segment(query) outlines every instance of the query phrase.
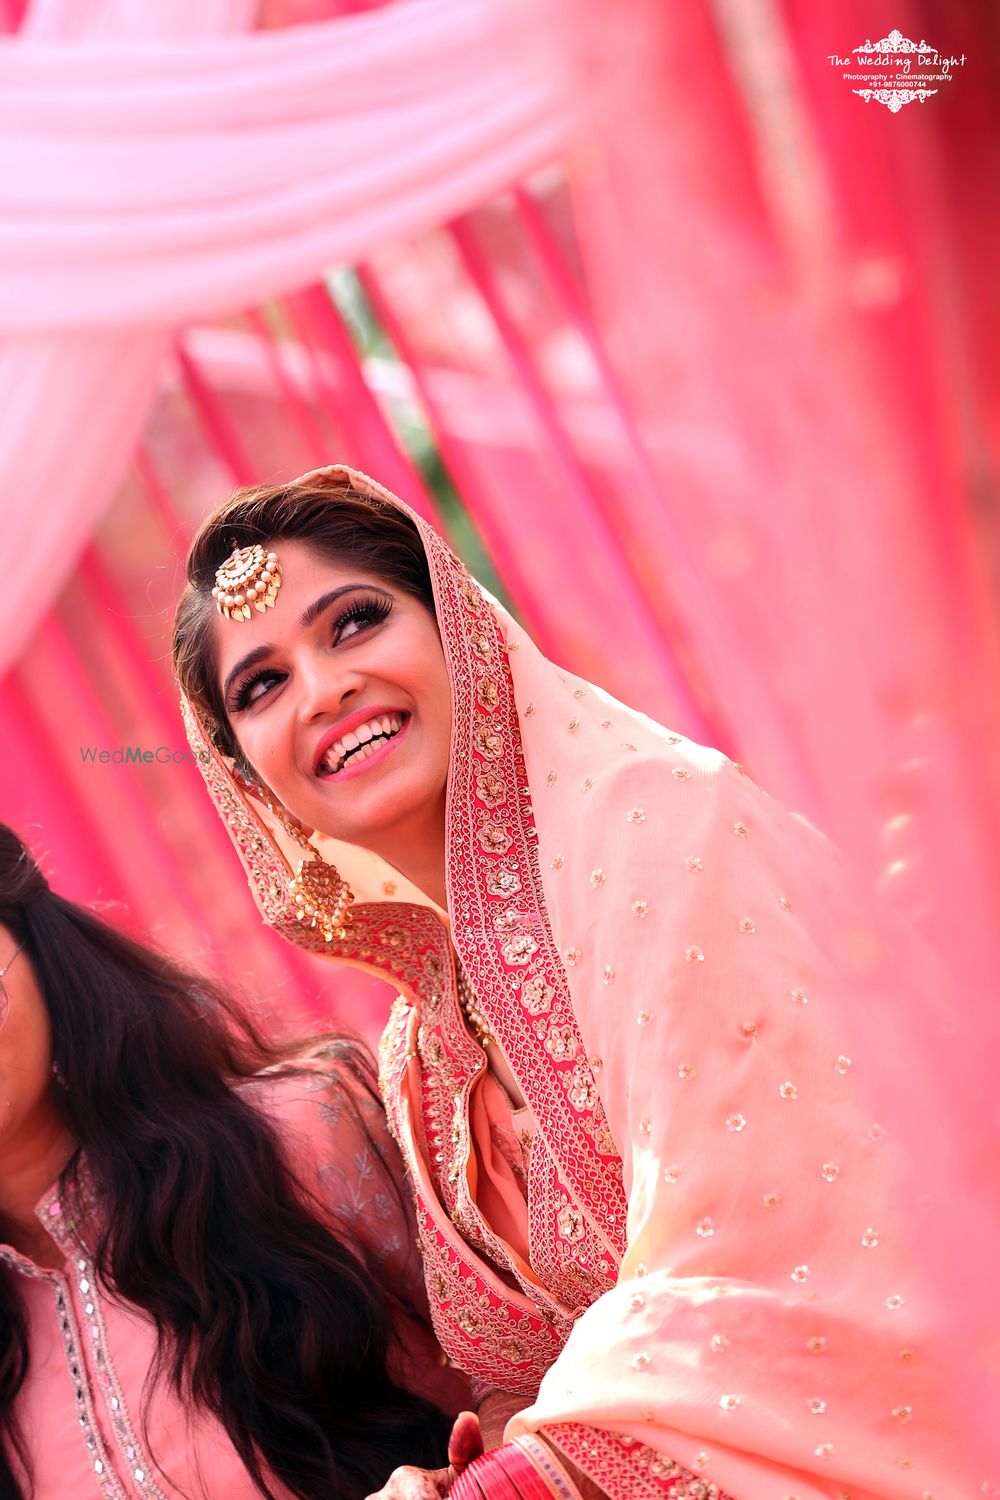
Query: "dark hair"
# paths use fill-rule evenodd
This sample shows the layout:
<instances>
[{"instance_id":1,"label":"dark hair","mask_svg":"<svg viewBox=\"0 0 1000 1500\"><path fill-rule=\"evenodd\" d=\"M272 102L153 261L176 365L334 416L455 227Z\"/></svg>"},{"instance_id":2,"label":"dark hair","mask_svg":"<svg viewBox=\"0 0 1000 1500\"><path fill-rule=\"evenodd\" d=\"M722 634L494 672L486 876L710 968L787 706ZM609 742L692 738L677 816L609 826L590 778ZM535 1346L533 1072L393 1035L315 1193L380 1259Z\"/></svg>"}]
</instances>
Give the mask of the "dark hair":
<instances>
[{"instance_id":1,"label":"dark hair","mask_svg":"<svg viewBox=\"0 0 1000 1500\"><path fill-rule=\"evenodd\" d=\"M268 1474L304 1500L362 1496L380 1487L400 1462L435 1467L446 1462L448 1420L435 1406L396 1384L389 1369L395 1350L388 1295L327 1224L320 1206L295 1179L273 1127L238 1085L290 1053L268 1042L241 1008L214 985L118 932L87 910L51 892L35 860L12 830L0 823L0 921L23 946L44 998L51 1024L56 1106L78 1149L59 1182L64 1203L79 1202L81 1158L105 1213L89 1248L108 1293L148 1313L158 1332L158 1354L153 1370L219 1419L261 1495L271 1496ZM15 1273L0 1269L0 1495L21 1496L15 1461L30 1476L30 1458L16 1420L16 1398L28 1372L31 1354ZM330 1042L336 1065L375 1091L361 1046L344 1038Z\"/></svg>"},{"instance_id":2,"label":"dark hair","mask_svg":"<svg viewBox=\"0 0 1000 1500\"><path fill-rule=\"evenodd\" d=\"M187 581L176 608L173 632L173 661L178 683L194 707L218 751L235 759L241 772L252 780L252 771L243 758L229 722L218 683L217 665L210 626L216 606L211 593L217 571L236 545L240 547L295 539L306 543L332 562L349 563L380 577L434 609L432 585L425 551L417 527L405 514L383 501L354 491L345 480L338 484L261 486L238 489L203 521L191 544L187 560Z\"/></svg>"}]
</instances>

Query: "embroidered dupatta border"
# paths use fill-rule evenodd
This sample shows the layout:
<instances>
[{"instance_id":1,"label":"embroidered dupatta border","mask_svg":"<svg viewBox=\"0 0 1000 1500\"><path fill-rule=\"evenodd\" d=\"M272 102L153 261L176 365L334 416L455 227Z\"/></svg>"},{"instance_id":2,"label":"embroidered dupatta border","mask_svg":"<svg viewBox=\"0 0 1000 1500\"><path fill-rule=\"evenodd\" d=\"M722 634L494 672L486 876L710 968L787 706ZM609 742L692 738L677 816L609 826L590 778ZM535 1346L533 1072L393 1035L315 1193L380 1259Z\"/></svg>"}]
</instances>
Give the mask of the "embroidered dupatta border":
<instances>
[{"instance_id":1,"label":"embroidered dupatta border","mask_svg":"<svg viewBox=\"0 0 1000 1500\"><path fill-rule=\"evenodd\" d=\"M568 983L548 919L537 852L537 840L506 643L493 610L463 563L432 530L419 522L434 580L439 624L453 690L452 762L448 796L448 887L454 943L483 1011L526 1098L531 1098L539 1132L574 1199L615 1266L623 1252L626 1209L620 1156L600 1151L597 1141L609 1139L607 1122L572 1007Z\"/></svg>"}]
</instances>

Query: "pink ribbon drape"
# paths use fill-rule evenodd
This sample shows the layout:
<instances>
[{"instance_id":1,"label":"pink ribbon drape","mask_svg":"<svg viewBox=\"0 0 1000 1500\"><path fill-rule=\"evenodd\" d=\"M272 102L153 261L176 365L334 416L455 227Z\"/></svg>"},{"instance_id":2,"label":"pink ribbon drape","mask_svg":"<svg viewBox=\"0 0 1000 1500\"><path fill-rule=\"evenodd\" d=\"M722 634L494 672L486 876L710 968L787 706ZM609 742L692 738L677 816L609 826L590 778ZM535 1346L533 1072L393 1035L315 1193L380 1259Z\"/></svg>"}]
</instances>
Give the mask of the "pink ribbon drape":
<instances>
[{"instance_id":1,"label":"pink ribbon drape","mask_svg":"<svg viewBox=\"0 0 1000 1500\"><path fill-rule=\"evenodd\" d=\"M21 560L0 607L0 671L15 660L65 579L123 473L156 386L168 333L198 317L217 316L312 280L320 266L362 258L381 244L416 234L488 196L558 154L567 137L567 115L548 74L532 66L530 47L519 33L522 9L489 0L405 0L375 12L274 32L230 34L252 22L254 6L229 0L205 7L197 0L150 0L140 11L121 0L79 6L75 0L47 0L18 37L0 42L0 330L6 336L0 357L0 494L9 497L3 541Z\"/></svg>"}]
</instances>

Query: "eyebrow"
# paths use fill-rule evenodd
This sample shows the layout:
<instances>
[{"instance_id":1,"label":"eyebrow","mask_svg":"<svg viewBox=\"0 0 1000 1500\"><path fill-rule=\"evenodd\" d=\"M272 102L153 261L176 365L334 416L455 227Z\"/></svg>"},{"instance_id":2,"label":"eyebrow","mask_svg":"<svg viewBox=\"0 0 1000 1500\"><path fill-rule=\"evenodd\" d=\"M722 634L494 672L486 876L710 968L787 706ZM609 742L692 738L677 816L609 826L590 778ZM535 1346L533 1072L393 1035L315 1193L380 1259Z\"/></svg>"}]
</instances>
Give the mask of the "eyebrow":
<instances>
[{"instance_id":1,"label":"eyebrow","mask_svg":"<svg viewBox=\"0 0 1000 1500\"><path fill-rule=\"evenodd\" d=\"M356 582L343 585L320 596L303 610L297 622L298 629L309 629L331 604L346 593L363 588L372 589L373 585ZM274 644L268 643L259 645L241 658L228 673L223 686L223 701L227 700L230 691L236 679L272 654L275 649Z\"/></svg>"}]
</instances>

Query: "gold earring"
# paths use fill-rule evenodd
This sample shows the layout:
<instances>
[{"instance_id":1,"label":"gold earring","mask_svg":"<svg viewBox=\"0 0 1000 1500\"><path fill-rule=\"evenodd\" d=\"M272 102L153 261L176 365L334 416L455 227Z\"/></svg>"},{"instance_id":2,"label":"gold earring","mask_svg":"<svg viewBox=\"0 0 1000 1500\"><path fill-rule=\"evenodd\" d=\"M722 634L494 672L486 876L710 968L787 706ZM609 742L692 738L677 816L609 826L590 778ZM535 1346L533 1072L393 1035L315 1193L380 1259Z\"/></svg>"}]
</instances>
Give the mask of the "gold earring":
<instances>
[{"instance_id":1,"label":"gold earring","mask_svg":"<svg viewBox=\"0 0 1000 1500\"><path fill-rule=\"evenodd\" d=\"M301 861L295 874L289 882L288 890L294 904L297 920L311 927L318 927L326 942L346 939L348 927L353 920L350 908L354 901L354 894L334 866L325 861L303 832L290 821L283 810L277 806L263 784L246 787L262 799L281 825L299 846L309 852L310 858Z\"/></svg>"}]
</instances>

